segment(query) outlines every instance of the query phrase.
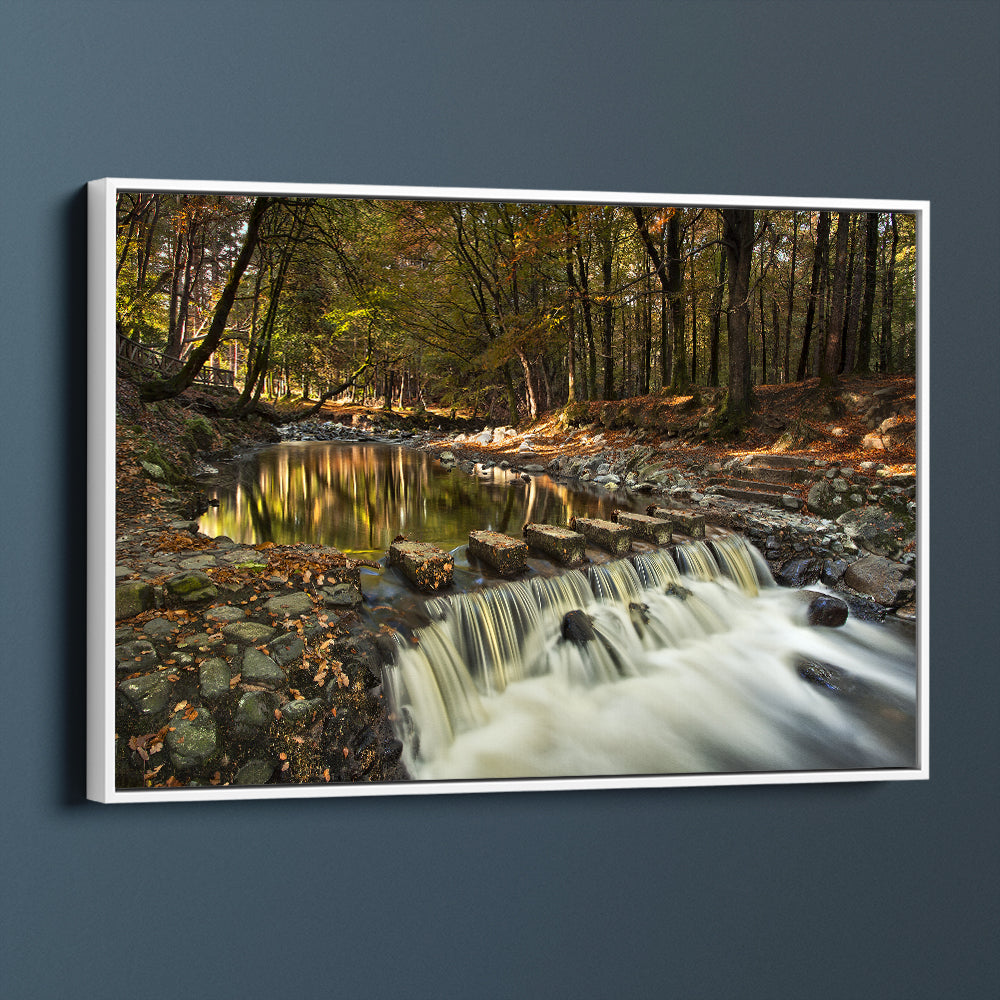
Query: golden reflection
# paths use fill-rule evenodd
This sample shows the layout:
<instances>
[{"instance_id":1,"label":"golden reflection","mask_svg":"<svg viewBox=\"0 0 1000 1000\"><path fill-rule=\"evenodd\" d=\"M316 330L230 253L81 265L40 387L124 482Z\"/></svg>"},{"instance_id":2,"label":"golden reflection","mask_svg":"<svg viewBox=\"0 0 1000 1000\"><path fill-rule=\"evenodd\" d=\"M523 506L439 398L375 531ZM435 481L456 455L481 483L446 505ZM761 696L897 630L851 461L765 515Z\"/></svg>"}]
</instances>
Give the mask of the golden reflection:
<instances>
[{"instance_id":1,"label":"golden reflection","mask_svg":"<svg viewBox=\"0 0 1000 1000\"><path fill-rule=\"evenodd\" d=\"M329 545L350 553L384 552L398 533L450 549L467 542L470 530L492 530L518 536L524 523L532 521L565 524L572 516L611 517L614 508L626 506L623 494L573 490L542 475L525 482L515 473L495 468L470 475L458 470L445 470L433 457L423 453L382 445L351 445L319 443L280 444L261 451L239 467L235 486L214 491L220 505L201 517L200 529L213 536L224 535L248 544L270 541L280 544L303 542Z\"/></svg>"}]
</instances>

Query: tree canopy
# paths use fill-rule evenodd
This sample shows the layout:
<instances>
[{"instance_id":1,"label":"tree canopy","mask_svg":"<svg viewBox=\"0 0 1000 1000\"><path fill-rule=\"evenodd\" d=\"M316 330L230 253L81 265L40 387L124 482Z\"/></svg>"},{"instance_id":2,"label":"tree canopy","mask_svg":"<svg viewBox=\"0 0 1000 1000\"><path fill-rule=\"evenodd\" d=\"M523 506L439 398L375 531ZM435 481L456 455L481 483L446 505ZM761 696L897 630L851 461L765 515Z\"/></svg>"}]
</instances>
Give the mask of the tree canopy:
<instances>
[{"instance_id":1,"label":"tree canopy","mask_svg":"<svg viewBox=\"0 0 1000 1000\"><path fill-rule=\"evenodd\" d=\"M753 386L849 372L912 372L915 367L915 217L895 212L744 210L686 207L258 197L130 192L118 196L117 321L119 344L138 344L164 355L141 388L146 400L173 396L206 371L235 388L232 413L251 410L261 396L319 400L340 394L389 407L434 405L459 408L515 423L572 401L687 393L699 386L728 386L728 417L738 423L752 408Z\"/></svg>"}]
</instances>

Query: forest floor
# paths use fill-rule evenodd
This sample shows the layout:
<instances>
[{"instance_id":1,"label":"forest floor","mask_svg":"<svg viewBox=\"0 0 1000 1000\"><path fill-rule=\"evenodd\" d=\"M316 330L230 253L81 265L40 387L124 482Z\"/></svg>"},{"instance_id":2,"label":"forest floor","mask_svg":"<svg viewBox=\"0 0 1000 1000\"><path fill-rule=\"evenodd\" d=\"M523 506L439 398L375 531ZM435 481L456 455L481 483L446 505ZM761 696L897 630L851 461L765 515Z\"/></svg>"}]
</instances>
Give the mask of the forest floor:
<instances>
[{"instance_id":1,"label":"forest floor","mask_svg":"<svg viewBox=\"0 0 1000 1000\"><path fill-rule=\"evenodd\" d=\"M571 427L591 425L603 432L605 441L611 449L637 442L654 444L672 440L682 448L697 448L707 462L772 453L798 454L846 465L877 458L885 464L904 466L915 463L916 387L913 375L868 376L848 375L825 387L818 378L796 383L755 387L755 412L737 439L722 439L713 428L726 391L711 387L674 395L654 394L617 401L578 402L517 425L518 438L531 437L539 456L582 454L586 446L566 433ZM402 428L431 427L469 432L503 423L502 419L459 409L453 420L448 409L431 408L419 415L413 410L328 402L314 418L348 424L375 423ZM871 436L888 412L910 411L897 419L892 434L876 443ZM487 447L500 457L516 446L517 438L508 443ZM275 411L293 413L302 405L278 402Z\"/></svg>"}]
</instances>

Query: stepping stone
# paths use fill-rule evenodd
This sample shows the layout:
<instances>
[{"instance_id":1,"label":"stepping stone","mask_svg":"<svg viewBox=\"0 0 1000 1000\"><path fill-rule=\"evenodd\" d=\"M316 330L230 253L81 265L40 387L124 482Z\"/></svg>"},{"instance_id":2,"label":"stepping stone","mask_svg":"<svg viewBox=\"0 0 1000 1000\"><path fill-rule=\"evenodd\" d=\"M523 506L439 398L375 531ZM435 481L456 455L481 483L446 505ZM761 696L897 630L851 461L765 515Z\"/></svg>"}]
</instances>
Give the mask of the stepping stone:
<instances>
[{"instance_id":1,"label":"stepping stone","mask_svg":"<svg viewBox=\"0 0 1000 1000\"><path fill-rule=\"evenodd\" d=\"M490 531L470 531L468 550L470 554L492 566L503 576L514 576L525 571L528 547L526 542L502 533Z\"/></svg>"},{"instance_id":2,"label":"stepping stone","mask_svg":"<svg viewBox=\"0 0 1000 1000\"><path fill-rule=\"evenodd\" d=\"M647 515L667 521L673 522L673 529L693 538L705 538L705 516L687 511L661 507L654 504L646 508Z\"/></svg>"},{"instance_id":3,"label":"stepping stone","mask_svg":"<svg viewBox=\"0 0 1000 1000\"><path fill-rule=\"evenodd\" d=\"M630 528L635 536L658 545L669 543L671 539L672 525L670 521L646 515L628 512L618 512L617 517L618 523L625 525Z\"/></svg>"},{"instance_id":4,"label":"stepping stone","mask_svg":"<svg viewBox=\"0 0 1000 1000\"><path fill-rule=\"evenodd\" d=\"M389 554L389 565L397 565L412 582L423 590L436 590L451 584L454 567L453 557L448 553L428 543L401 541L391 543Z\"/></svg>"},{"instance_id":5,"label":"stepping stone","mask_svg":"<svg viewBox=\"0 0 1000 1000\"><path fill-rule=\"evenodd\" d=\"M622 556L631 551L632 541L632 532L628 526L603 519L575 517L570 522L570 527L584 535L589 542L616 556Z\"/></svg>"},{"instance_id":6,"label":"stepping stone","mask_svg":"<svg viewBox=\"0 0 1000 1000\"><path fill-rule=\"evenodd\" d=\"M530 547L540 551L567 565L576 565L583 561L586 540L584 535L569 528L542 524L526 524L523 529L525 540Z\"/></svg>"}]
</instances>

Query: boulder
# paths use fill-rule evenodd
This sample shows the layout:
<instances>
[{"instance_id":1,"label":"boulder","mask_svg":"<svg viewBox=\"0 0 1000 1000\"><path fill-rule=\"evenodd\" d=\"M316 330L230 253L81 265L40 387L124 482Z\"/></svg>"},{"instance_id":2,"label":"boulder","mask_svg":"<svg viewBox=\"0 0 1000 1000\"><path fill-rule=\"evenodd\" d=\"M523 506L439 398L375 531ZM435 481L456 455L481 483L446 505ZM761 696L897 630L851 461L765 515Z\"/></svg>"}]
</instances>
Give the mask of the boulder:
<instances>
[{"instance_id":1,"label":"boulder","mask_svg":"<svg viewBox=\"0 0 1000 1000\"><path fill-rule=\"evenodd\" d=\"M915 526L911 518L896 516L879 506L870 505L848 511L837 518L837 522L855 544L874 554L891 558L899 556L913 539Z\"/></svg>"},{"instance_id":2,"label":"boulder","mask_svg":"<svg viewBox=\"0 0 1000 1000\"><path fill-rule=\"evenodd\" d=\"M851 564L844 575L843 582L857 592L868 595L879 604L888 607L895 607L912 601L915 589L915 582L907 576L907 568L904 564L892 561L879 555L869 555Z\"/></svg>"}]
</instances>

